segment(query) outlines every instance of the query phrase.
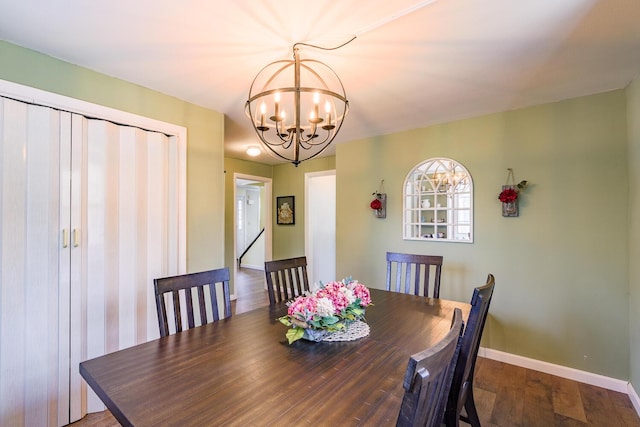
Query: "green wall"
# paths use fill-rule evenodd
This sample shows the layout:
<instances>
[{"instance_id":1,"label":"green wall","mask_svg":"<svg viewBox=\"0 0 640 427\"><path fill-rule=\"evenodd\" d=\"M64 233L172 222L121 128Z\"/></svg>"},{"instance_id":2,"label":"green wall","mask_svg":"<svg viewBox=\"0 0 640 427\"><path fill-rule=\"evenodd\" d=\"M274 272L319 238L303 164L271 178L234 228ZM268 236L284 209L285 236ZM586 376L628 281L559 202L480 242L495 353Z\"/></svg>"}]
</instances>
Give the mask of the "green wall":
<instances>
[{"instance_id":1,"label":"green wall","mask_svg":"<svg viewBox=\"0 0 640 427\"><path fill-rule=\"evenodd\" d=\"M626 101L625 92L620 90L601 94L341 144L337 146L337 272L339 277L351 275L369 286L382 288L385 280L385 251L394 251L444 255L441 297L469 301L473 287L483 284L488 273L496 275L496 289L482 345L493 349L625 380L629 378L629 350L628 191ZM407 173L420 162L431 157L448 157L461 162L472 174L474 185L474 243L460 243L404 241L402 237L402 186ZM506 168L513 168L517 182L526 179L531 183L521 196L520 217L503 218L497 196L506 179ZM375 219L369 207L370 197L382 178L387 192L387 219Z\"/></svg>"},{"instance_id":2,"label":"green wall","mask_svg":"<svg viewBox=\"0 0 640 427\"><path fill-rule=\"evenodd\" d=\"M273 197L296 195L296 225L273 226L273 259L304 255L304 173L337 168L337 277L352 275L372 287L384 287L384 253L388 250L445 255L442 297L468 301L473 287L483 283L488 272L496 274L497 286L483 346L621 379L630 379L636 387L640 384L640 338L637 326L640 322L640 266L630 262L640 253L640 176L635 172L640 166L640 83L637 79L628 89L336 145L338 156L303 162L297 169L290 164L271 166L223 158L223 115L160 93L34 52L0 41L0 78L40 89L183 126L188 130L187 164L187 246L189 272L232 264L233 222L228 219L233 171L273 178ZM406 173L422 159L439 156L450 157L464 164L474 177L475 217L475 242L471 244L402 241L401 190ZM497 196L509 166L514 169L516 180L527 179L532 183L522 196L519 218L502 218ZM387 219L376 219L369 208L370 198L382 178L388 195Z\"/></svg>"},{"instance_id":3,"label":"green wall","mask_svg":"<svg viewBox=\"0 0 640 427\"><path fill-rule=\"evenodd\" d=\"M223 267L224 246L222 241L224 222L223 196L224 186L223 164L224 116L217 112L114 78L26 49L0 41L0 79L9 81L147 117L187 127L187 269L193 271Z\"/></svg>"},{"instance_id":4,"label":"green wall","mask_svg":"<svg viewBox=\"0 0 640 427\"><path fill-rule=\"evenodd\" d=\"M304 226L304 212L305 200L304 189L305 173L335 169L336 158L332 156L304 161L296 167L291 164L278 165L274 167L273 182L273 204L274 208L273 219L273 259L291 258L305 255ZM295 225L277 225L275 211L276 197L295 195Z\"/></svg>"},{"instance_id":5,"label":"green wall","mask_svg":"<svg viewBox=\"0 0 640 427\"><path fill-rule=\"evenodd\" d=\"M630 295L629 299L630 351L630 380L636 391L640 390L640 326L640 277L640 265L637 261L640 257L640 77L637 77L627 89L627 112L629 143L629 209L629 263Z\"/></svg>"}]
</instances>

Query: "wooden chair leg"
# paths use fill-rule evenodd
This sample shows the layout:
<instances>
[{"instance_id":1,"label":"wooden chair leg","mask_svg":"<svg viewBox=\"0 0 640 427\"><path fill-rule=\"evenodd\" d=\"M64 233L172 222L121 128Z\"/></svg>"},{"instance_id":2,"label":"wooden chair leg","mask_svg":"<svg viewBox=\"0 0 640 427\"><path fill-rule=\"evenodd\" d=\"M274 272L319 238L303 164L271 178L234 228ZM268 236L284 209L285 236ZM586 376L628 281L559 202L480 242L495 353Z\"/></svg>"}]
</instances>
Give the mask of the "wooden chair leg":
<instances>
[{"instance_id":1,"label":"wooden chair leg","mask_svg":"<svg viewBox=\"0 0 640 427\"><path fill-rule=\"evenodd\" d=\"M467 419L463 420L469 423L473 427L481 427L480 422L474 401L472 383L470 383L469 388L465 402L464 407L467 414Z\"/></svg>"},{"instance_id":2,"label":"wooden chair leg","mask_svg":"<svg viewBox=\"0 0 640 427\"><path fill-rule=\"evenodd\" d=\"M458 427L460 423L459 422L459 421L462 417L459 418L457 412L453 411L448 411L445 413L444 424L447 427Z\"/></svg>"}]
</instances>

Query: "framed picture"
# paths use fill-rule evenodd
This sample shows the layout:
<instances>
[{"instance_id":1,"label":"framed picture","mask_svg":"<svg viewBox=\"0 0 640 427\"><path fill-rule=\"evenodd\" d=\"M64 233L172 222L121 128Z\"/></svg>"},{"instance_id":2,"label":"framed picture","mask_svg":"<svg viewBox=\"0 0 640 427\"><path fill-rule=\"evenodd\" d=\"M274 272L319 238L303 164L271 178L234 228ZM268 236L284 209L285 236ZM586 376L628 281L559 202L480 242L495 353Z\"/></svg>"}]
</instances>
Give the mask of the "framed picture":
<instances>
[{"instance_id":1,"label":"framed picture","mask_svg":"<svg viewBox=\"0 0 640 427\"><path fill-rule=\"evenodd\" d=\"M295 225L295 196L284 196L282 197L277 197L276 207L277 225Z\"/></svg>"}]
</instances>

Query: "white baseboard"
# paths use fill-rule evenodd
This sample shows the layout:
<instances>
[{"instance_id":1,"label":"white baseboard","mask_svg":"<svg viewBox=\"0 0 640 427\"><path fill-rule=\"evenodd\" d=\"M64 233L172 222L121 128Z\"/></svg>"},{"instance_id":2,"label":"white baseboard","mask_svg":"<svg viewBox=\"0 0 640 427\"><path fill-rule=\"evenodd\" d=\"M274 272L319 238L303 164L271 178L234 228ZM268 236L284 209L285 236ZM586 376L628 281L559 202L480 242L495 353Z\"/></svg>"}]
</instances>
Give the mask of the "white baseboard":
<instances>
[{"instance_id":1,"label":"white baseboard","mask_svg":"<svg viewBox=\"0 0 640 427\"><path fill-rule=\"evenodd\" d=\"M640 397L636 391L633 387L631 383L629 383L628 388L628 395L635 409L639 416L640 416Z\"/></svg>"},{"instance_id":2,"label":"white baseboard","mask_svg":"<svg viewBox=\"0 0 640 427\"><path fill-rule=\"evenodd\" d=\"M260 266L261 265L256 265L244 264L244 263L239 267L244 268L256 270L264 271L264 265Z\"/></svg>"},{"instance_id":3,"label":"white baseboard","mask_svg":"<svg viewBox=\"0 0 640 427\"><path fill-rule=\"evenodd\" d=\"M478 352L479 356L538 371L592 385L619 392L629 395L632 401L634 399L629 392L633 389L628 381L621 380L608 377L559 365L549 363L492 349L480 348ZM640 416L640 402L636 393L634 405Z\"/></svg>"}]
</instances>

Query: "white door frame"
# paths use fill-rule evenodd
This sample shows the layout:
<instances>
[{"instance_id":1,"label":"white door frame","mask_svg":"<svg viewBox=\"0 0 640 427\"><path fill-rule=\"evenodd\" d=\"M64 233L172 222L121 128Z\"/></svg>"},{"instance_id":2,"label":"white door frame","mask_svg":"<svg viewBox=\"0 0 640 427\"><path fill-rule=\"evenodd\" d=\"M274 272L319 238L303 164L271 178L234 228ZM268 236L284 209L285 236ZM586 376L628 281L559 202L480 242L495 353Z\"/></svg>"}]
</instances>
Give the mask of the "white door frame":
<instances>
[{"instance_id":1,"label":"white door frame","mask_svg":"<svg viewBox=\"0 0 640 427\"><path fill-rule=\"evenodd\" d=\"M236 205L237 191L236 192L238 179L246 180L250 180L264 183L264 190L265 216L264 220L265 226L265 260L272 260L272 179L264 177L238 173L233 173L233 198L234 204L233 209L234 213L233 230L233 281L234 285L238 268L236 256L237 252L237 237L236 233L238 221ZM236 297L234 291L233 300Z\"/></svg>"}]
</instances>

